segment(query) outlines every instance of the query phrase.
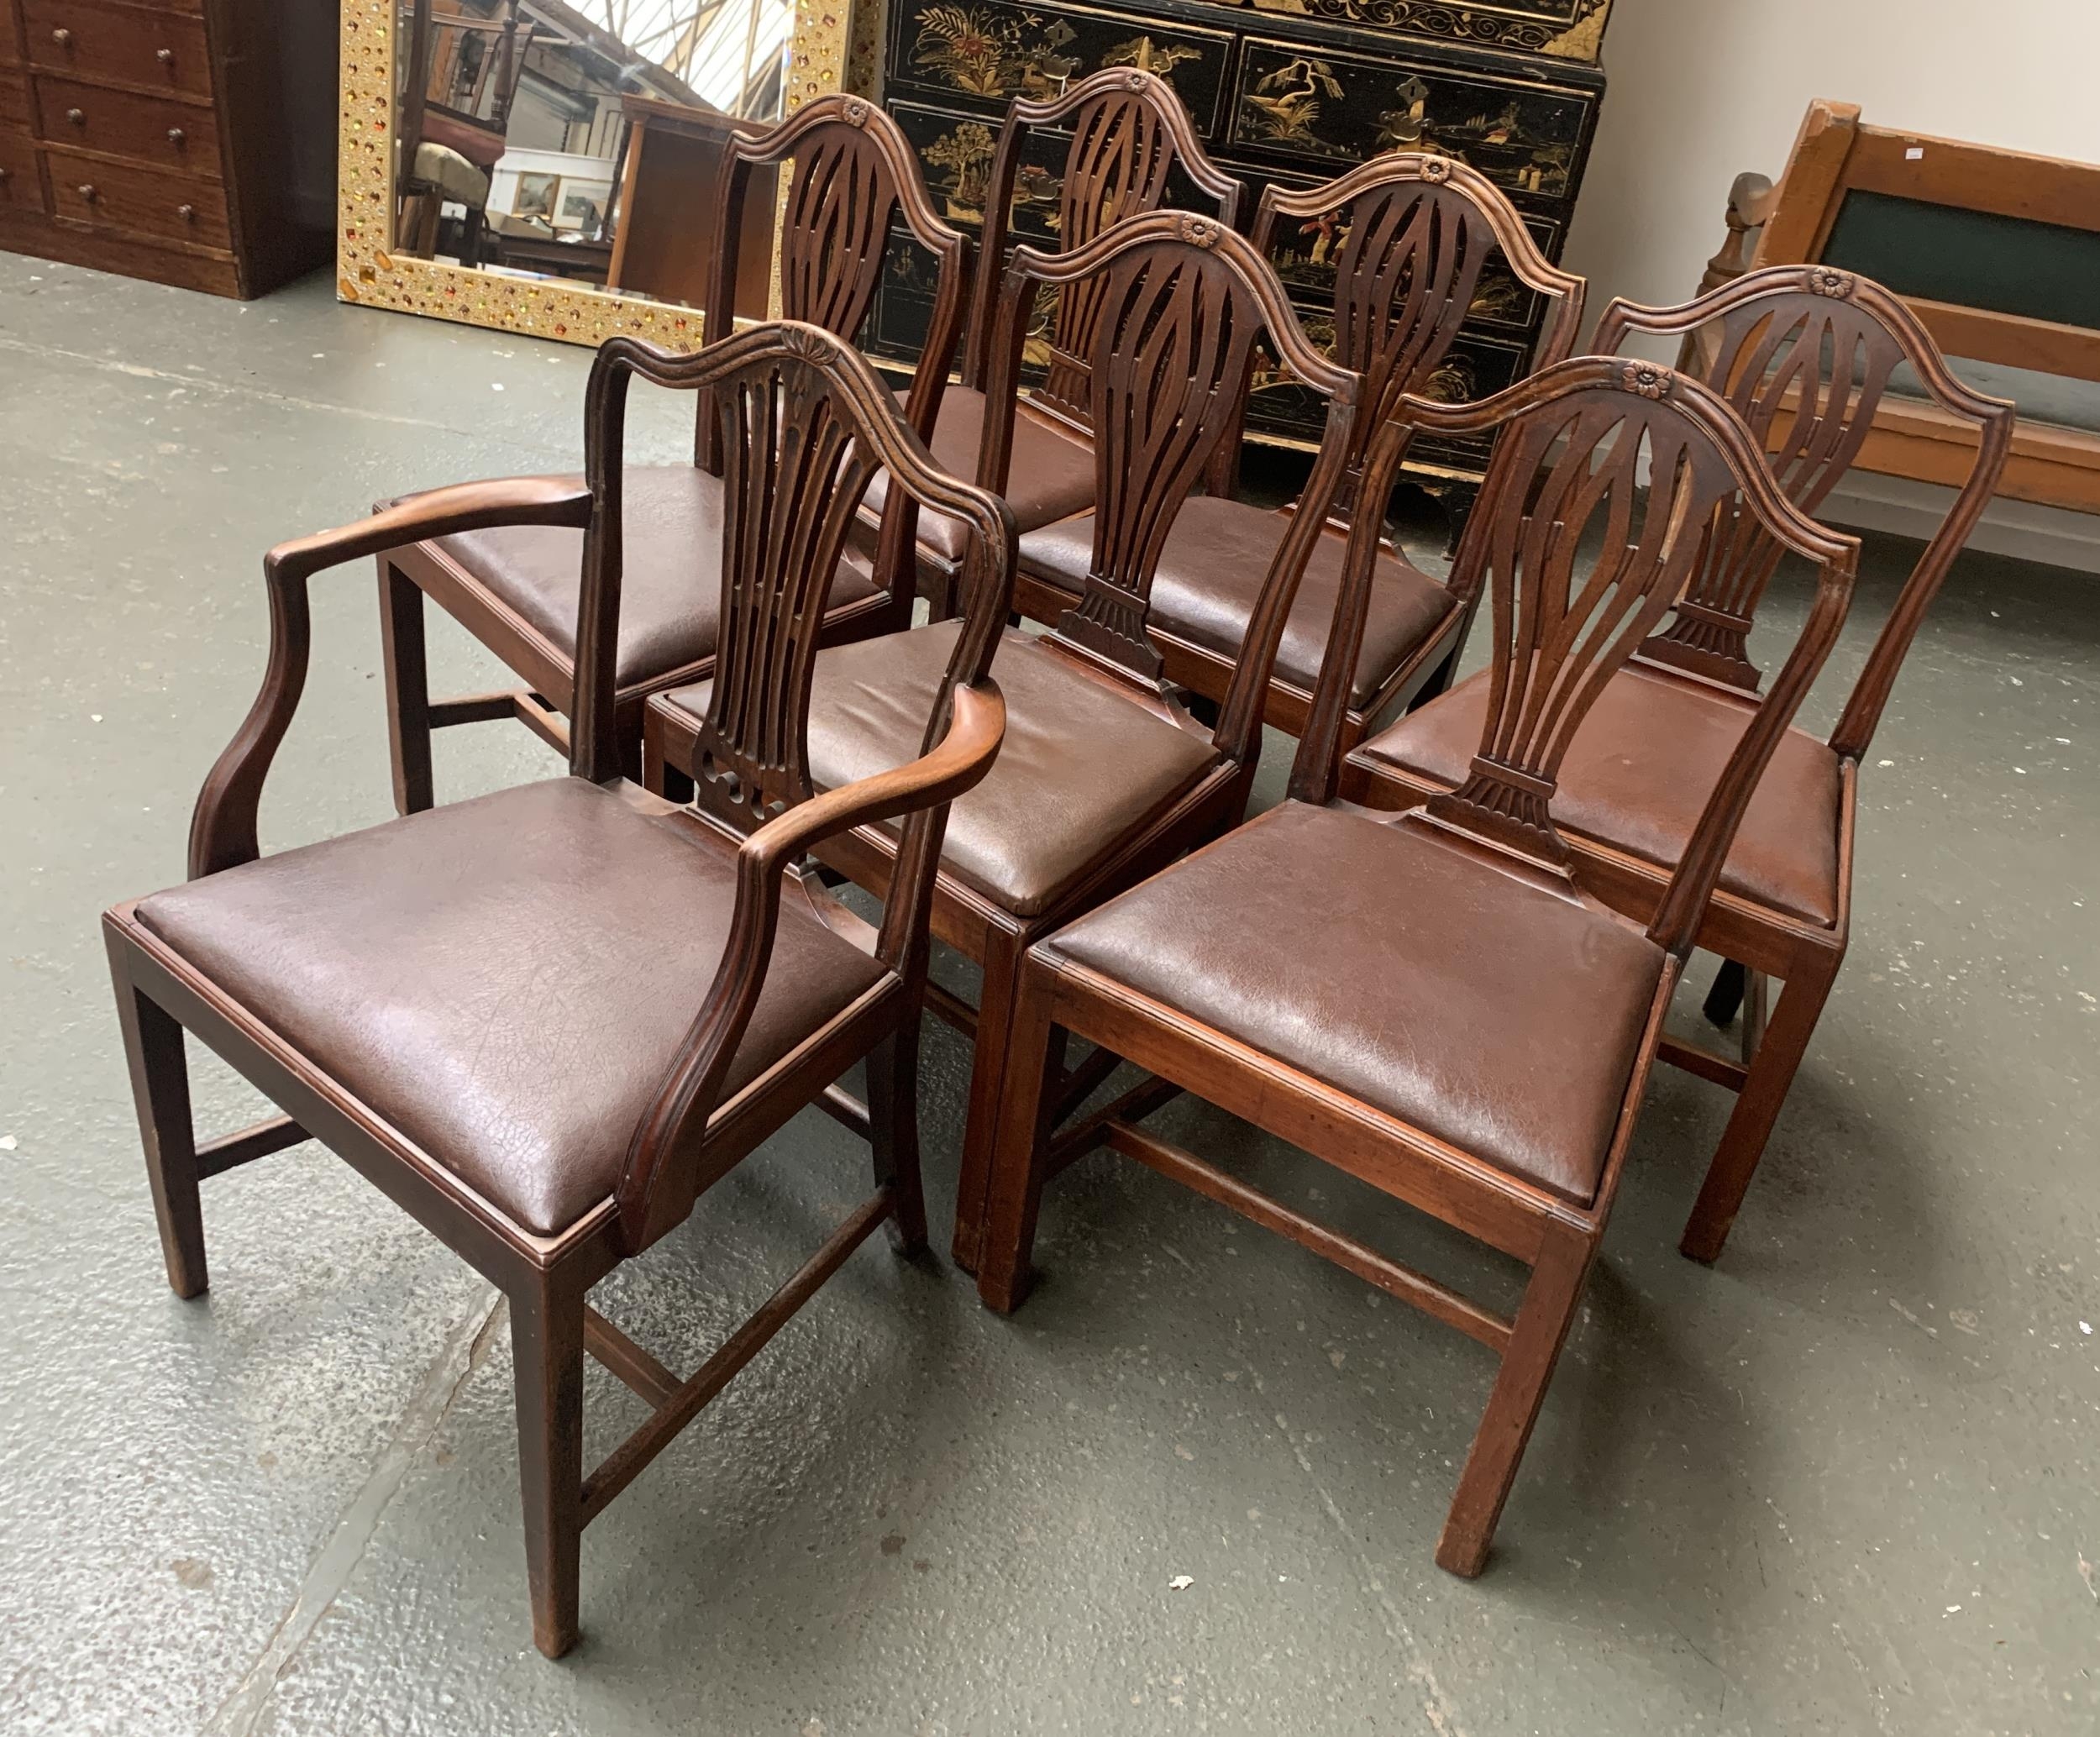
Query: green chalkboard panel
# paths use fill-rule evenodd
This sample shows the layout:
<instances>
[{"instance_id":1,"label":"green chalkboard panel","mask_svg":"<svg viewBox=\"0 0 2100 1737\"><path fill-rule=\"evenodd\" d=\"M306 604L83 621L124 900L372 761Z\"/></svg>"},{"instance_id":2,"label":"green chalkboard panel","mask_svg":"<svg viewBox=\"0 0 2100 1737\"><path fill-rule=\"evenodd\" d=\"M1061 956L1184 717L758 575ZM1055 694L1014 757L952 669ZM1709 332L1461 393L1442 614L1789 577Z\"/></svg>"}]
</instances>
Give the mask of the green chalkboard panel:
<instances>
[{"instance_id":1,"label":"green chalkboard panel","mask_svg":"<svg viewBox=\"0 0 2100 1737\"><path fill-rule=\"evenodd\" d=\"M1904 296L2091 329L2100 329L2100 233L1861 191L1847 194L1822 256L1824 262L1871 277Z\"/></svg>"}]
</instances>

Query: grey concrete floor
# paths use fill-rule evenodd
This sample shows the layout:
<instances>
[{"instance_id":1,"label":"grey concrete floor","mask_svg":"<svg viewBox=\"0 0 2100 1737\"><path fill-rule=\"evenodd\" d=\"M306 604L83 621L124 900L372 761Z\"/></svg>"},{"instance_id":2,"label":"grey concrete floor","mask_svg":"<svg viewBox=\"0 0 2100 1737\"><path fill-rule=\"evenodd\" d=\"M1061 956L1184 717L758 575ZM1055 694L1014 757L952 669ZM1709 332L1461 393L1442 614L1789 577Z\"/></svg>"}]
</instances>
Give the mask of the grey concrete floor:
<instances>
[{"instance_id":1,"label":"grey concrete floor","mask_svg":"<svg viewBox=\"0 0 2100 1737\"><path fill-rule=\"evenodd\" d=\"M946 1264L902 1265L873 1243L585 1540L583 1644L559 1665L531 1650L524 1603L505 1320L482 1283L330 1156L311 1146L206 1185L213 1290L186 1305L165 1288L95 923L100 906L177 879L194 790L254 692L266 638L260 553L407 487L576 463L584 353L333 305L323 279L249 307L0 255L0 785L6 868L0 1093L0 1728L12 1733L995 1733L1036 1731L2081 1733L2100 1729L2100 1216L2095 1191L2100 581L1980 557L1961 564L1911 660L1865 776L1854 950L1726 1257L1711 1271L1678 1258L1675 1236L1725 1115L1722 1093L1666 1069L1656 1082L1614 1224L1483 1579L1465 1585L1432 1567L1432 1543L1490 1376L1483 1350L1108 1154L1065 1178L1045 1206L1041 1291L1012 1321L993 1318ZM608 1283L601 1304L670 1362L689 1366L807 1249L863 1184L864 1153L809 1115L720 1189L679 1234ZM388 812L370 569L319 582L313 677L264 805L266 848L378 821ZM1508 1297L1508 1268L1196 1105L1162 1122L1270 1188L1446 1275ZM461 795L554 769L523 732L489 725L440 738L441 795ZM952 1191L964 1055L937 1027L927 1042L927 1157L937 1223ZM1880 539L1834 676L1849 674L1911 548ZM197 1097L207 1130L260 1113L248 1090L206 1057ZM449 627L433 630L444 684L485 685L487 660ZM636 1420L638 1404L593 1372L592 1448ZM687 438L677 407L642 406L636 450L669 455Z\"/></svg>"}]
</instances>

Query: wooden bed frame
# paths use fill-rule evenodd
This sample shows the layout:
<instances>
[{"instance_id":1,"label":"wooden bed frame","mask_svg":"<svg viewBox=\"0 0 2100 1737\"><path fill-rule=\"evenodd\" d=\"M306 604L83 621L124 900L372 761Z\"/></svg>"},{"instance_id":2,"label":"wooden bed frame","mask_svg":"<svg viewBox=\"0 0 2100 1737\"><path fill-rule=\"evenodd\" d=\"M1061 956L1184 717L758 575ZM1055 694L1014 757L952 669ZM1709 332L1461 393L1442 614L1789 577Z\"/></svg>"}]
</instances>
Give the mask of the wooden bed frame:
<instances>
[{"instance_id":1,"label":"wooden bed frame","mask_svg":"<svg viewBox=\"0 0 2100 1737\"><path fill-rule=\"evenodd\" d=\"M1863 125L1857 106L1819 100L1811 104L1782 179L1776 187L1761 175L1740 176L1730 192L1726 244L1709 265L1703 291L1759 266L1823 262L1848 197L1863 193L2100 235L2100 167ZM1890 282L1950 356L2100 384L2100 271L2092 278L2093 326L2069 324L1909 295L1901 282ZM2022 416L1998 494L2004 498L2100 514L2100 433ZM1975 459L1974 432L1921 399L1891 396L1854 465L1859 470L1958 488ZM1841 255L1830 262L1854 269Z\"/></svg>"}]
</instances>

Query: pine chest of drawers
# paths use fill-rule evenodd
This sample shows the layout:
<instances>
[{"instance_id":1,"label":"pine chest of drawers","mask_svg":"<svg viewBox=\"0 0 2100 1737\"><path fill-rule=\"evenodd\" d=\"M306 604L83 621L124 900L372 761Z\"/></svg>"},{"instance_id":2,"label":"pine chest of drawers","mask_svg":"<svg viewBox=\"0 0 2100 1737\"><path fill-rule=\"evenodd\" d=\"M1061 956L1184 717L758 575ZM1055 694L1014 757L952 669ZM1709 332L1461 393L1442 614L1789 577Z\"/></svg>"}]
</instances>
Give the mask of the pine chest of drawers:
<instances>
[{"instance_id":1,"label":"pine chest of drawers","mask_svg":"<svg viewBox=\"0 0 2100 1737\"><path fill-rule=\"evenodd\" d=\"M1150 69L1173 83L1213 158L1250 185L1250 207L1265 184L1310 186L1385 149L1429 147L1472 163L1505 190L1550 260L1560 259L1604 90L1598 57L1611 0L1521 0L1479 8L1394 0L1152 0L1145 5L1018 4L1016 0L887 0L881 98L919 152L937 207L960 228L976 229L1005 106L1015 96L1044 97L1104 66ZM1519 378L1538 336L1544 308L1510 276L1489 273L1435 391L1454 401L1486 396ZM931 310L931 284L924 259L900 243L894 249L870 335L878 356L915 356ZM1282 235L1273 257L1316 343L1331 336L1331 236L1313 227ZM1257 375L1248 424L1253 438L1305 446L1318 441L1322 412L1309 393ZM1410 452L1409 475L1462 514L1478 485L1486 454L1478 446L1420 442ZM1065 141L1045 135L1019 177L1013 220L1017 237L1045 240Z\"/></svg>"},{"instance_id":2,"label":"pine chest of drawers","mask_svg":"<svg viewBox=\"0 0 2100 1737\"><path fill-rule=\"evenodd\" d=\"M329 257L333 222L334 5L305 0L0 0L0 248L234 296L258 295Z\"/></svg>"}]
</instances>

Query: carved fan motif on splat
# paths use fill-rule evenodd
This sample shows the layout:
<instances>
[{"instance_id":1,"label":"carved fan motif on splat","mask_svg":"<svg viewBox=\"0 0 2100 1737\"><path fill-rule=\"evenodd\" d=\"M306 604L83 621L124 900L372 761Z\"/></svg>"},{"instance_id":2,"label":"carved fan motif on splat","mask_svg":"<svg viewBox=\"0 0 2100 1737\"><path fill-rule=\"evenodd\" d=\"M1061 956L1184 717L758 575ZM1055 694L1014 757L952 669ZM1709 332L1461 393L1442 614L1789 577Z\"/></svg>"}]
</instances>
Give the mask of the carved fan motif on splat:
<instances>
[{"instance_id":1,"label":"carved fan motif on splat","mask_svg":"<svg viewBox=\"0 0 2100 1737\"><path fill-rule=\"evenodd\" d=\"M1768 457L1775 479L1788 498L1813 517L1848 470L1866 439L1902 351L1886 329L1851 301L1852 281L1833 271L1819 279L1814 293L1748 304L1730 312L1700 349L1695 372L1740 412ZM1747 654L1747 635L1755 611L1779 560L1778 549L1740 502L1717 517L1690 588L1668 627L1641 650L1649 658L1754 690L1760 676Z\"/></svg>"},{"instance_id":2,"label":"carved fan motif on splat","mask_svg":"<svg viewBox=\"0 0 2100 1737\"><path fill-rule=\"evenodd\" d=\"M1077 116L1058 202L1058 242L1063 251L1075 250L1119 221L1158 209L1164 199L1175 148L1164 119L1140 94L1122 92L1086 105ZM1087 393L1084 359L1089 354L1106 288L1099 279L1066 286L1056 308L1051 331L1051 361L1042 396L1084 416Z\"/></svg>"},{"instance_id":3,"label":"carved fan motif on splat","mask_svg":"<svg viewBox=\"0 0 2100 1737\"><path fill-rule=\"evenodd\" d=\"M1557 866L1568 858L1547 811L1567 747L1596 698L1681 594L1701 548L1701 531L1733 497L1734 482L1715 449L1667 404L1667 374L1629 364L1614 387L1595 387L1527 413L1504 431L1452 582L1475 595L1484 576L1490 601L1492 662L1486 727L1466 784L1427 805L1429 816ZM1523 499L1521 513L1506 510L1511 493Z\"/></svg>"},{"instance_id":4,"label":"carved fan motif on splat","mask_svg":"<svg viewBox=\"0 0 2100 1737\"><path fill-rule=\"evenodd\" d=\"M1157 679L1163 663L1144 627L1153 574L1176 512L1223 438L1236 428L1235 398L1263 318L1230 272L1198 251L1163 249L1137 253L1089 281L1099 286L1100 312L1091 351L1097 489L1091 569L1079 604L1058 622L1058 633L1149 678ZM1216 228L1201 218L1183 218L1184 234L1200 248Z\"/></svg>"},{"instance_id":5,"label":"carved fan motif on splat","mask_svg":"<svg viewBox=\"0 0 2100 1737\"><path fill-rule=\"evenodd\" d=\"M784 317L807 322L851 339L864 323L879 282L888 232L897 203L897 190L890 166L867 134L841 128L820 133L814 148L797 154L779 245L781 307Z\"/></svg>"},{"instance_id":6,"label":"carved fan motif on splat","mask_svg":"<svg viewBox=\"0 0 2100 1737\"><path fill-rule=\"evenodd\" d=\"M721 627L714 676L696 754L701 803L741 826L813 795L807 769L806 722L811 679L827 600L855 512L877 465L874 457L857 441L825 378L810 361L791 355L715 391L716 409L724 460Z\"/></svg>"}]
</instances>

